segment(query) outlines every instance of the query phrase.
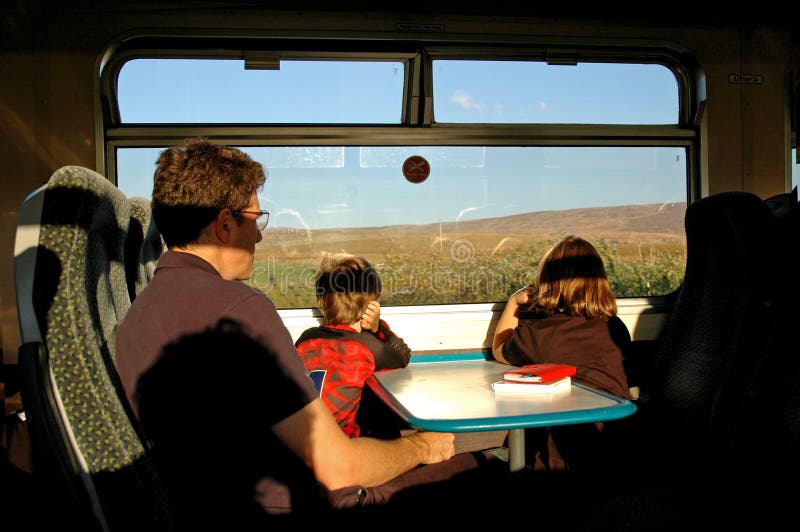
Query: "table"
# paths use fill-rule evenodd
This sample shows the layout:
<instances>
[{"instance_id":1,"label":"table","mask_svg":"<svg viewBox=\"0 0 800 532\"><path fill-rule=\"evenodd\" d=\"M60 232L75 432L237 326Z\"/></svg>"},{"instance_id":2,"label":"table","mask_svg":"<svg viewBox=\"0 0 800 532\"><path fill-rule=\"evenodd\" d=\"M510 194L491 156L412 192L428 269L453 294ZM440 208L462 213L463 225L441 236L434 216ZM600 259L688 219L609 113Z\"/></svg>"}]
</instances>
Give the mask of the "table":
<instances>
[{"instance_id":1,"label":"table","mask_svg":"<svg viewBox=\"0 0 800 532\"><path fill-rule=\"evenodd\" d=\"M637 407L630 401L574 382L569 392L550 394L522 394L494 393L490 383L500 380L508 365L486 360L480 355L443 356L435 361L417 361L413 358L407 368L379 371L368 381L368 385L388 406L414 428L440 432L466 432L508 429L509 468L514 472L525 466L524 428L562 425L619 419L634 413Z\"/></svg>"}]
</instances>

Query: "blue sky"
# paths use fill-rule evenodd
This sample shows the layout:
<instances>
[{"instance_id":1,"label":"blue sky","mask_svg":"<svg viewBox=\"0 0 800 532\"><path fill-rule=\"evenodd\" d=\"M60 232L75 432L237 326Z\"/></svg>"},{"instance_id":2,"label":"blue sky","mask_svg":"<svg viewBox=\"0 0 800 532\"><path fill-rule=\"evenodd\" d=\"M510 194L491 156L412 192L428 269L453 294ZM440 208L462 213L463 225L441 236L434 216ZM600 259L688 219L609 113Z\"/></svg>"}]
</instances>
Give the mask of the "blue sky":
<instances>
[{"instance_id":1,"label":"blue sky","mask_svg":"<svg viewBox=\"0 0 800 532\"><path fill-rule=\"evenodd\" d=\"M282 61L280 70L244 70L242 60L165 60L141 59L127 63L119 75L119 94L122 117L125 122L248 123L400 123L403 82L403 64L399 62L356 62ZM495 123L591 123L668 124L677 122L678 102L677 83L671 71L660 65L602 64L584 63L574 66L550 66L539 62L438 60L433 63L435 119L440 122Z\"/></svg>"}]
</instances>

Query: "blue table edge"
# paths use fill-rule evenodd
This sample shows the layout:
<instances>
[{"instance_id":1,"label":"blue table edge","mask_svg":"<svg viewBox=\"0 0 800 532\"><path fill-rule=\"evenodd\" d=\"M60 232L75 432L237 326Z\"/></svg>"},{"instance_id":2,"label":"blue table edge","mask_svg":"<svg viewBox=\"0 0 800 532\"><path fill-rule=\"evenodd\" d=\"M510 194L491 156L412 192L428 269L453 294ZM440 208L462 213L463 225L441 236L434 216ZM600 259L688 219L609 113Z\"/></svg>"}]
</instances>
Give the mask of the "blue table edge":
<instances>
[{"instance_id":1,"label":"blue table edge","mask_svg":"<svg viewBox=\"0 0 800 532\"><path fill-rule=\"evenodd\" d=\"M374 375L366 381L374 393L398 415L414 428L438 432L472 432L541 427L616 420L633 414L637 409L636 405L629 400L574 382L571 386L582 388L607 397L615 401L615 405L605 407L559 412L484 418L476 418L453 420L420 418L414 416L398 402L382 385ZM459 361L470 360L487 360L484 355L480 352L475 353L420 355L413 355L410 363Z\"/></svg>"}]
</instances>

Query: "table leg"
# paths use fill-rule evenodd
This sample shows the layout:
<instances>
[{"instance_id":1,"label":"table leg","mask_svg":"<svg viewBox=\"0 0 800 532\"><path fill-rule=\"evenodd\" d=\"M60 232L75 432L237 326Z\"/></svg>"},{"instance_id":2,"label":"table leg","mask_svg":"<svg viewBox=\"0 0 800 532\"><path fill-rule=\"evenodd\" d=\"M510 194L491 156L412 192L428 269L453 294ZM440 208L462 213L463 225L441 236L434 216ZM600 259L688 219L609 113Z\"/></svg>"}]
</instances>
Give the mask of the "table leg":
<instances>
[{"instance_id":1,"label":"table leg","mask_svg":"<svg viewBox=\"0 0 800 532\"><path fill-rule=\"evenodd\" d=\"M511 472L519 471L525 467L525 436L524 429L510 429L508 437L509 466Z\"/></svg>"}]
</instances>

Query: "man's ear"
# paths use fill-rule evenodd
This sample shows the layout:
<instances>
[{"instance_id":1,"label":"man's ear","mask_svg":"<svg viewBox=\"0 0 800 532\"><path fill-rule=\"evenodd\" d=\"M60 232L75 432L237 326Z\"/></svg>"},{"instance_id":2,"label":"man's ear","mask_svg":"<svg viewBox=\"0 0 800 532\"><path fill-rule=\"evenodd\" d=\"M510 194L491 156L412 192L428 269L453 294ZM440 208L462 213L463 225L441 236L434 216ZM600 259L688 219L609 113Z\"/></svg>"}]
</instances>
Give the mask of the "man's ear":
<instances>
[{"instance_id":1,"label":"man's ear","mask_svg":"<svg viewBox=\"0 0 800 532\"><path fill-rule=\"evenodd\" d=\"M230 210L226 208L220 211L214 221L212 229L215 237L218 241L224 244L230 243L231 235L234 226L237 222Z\"/></svg>"}]
</instances>

